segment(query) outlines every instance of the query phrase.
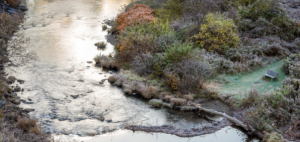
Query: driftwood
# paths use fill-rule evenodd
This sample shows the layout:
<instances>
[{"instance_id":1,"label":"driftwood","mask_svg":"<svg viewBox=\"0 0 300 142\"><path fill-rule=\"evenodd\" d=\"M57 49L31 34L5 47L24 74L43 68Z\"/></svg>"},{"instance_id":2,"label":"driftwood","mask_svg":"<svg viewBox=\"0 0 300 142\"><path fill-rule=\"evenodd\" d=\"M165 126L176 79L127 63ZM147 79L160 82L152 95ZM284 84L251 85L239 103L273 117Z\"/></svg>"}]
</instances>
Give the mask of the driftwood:
<instances>
[{"instance_id":1,"label":"driftwood","mask_svg":"<svg viewBox=\"0 0 300 142\"><path fill-rule=\"evenodd\" d=\"M247 131L248 132L250 132L262 138L263 136L259 133L257 133L255 129L254 129L249 125L247 125L235 118L228 115L224 113L219 112L211 109L207 109L200 106L202 105L192 104L200 110L207 113L216 115L221 116L227 119L231 122Z\"/></svg>"}]
</instances>

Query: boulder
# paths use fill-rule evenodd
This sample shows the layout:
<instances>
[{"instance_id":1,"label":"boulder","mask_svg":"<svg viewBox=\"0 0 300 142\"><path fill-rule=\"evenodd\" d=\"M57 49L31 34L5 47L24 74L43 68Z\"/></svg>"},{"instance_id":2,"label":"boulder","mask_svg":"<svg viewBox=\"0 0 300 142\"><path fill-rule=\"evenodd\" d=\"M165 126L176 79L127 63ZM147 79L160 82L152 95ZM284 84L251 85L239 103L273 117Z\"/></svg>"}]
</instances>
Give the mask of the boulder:
<instances>
[{"instance_id":1,"label":"boulder","mask_svg":"<svg viewBox=\"0 0 300 142\"><path fill-rule=\"evenodd\" d=\"M19 8L21 9L19 10L26 11L28 10L28 8L24 6L20 6Z\"/></svg>"},{"instance_id":2,"label":"boulder","mask_svg":"<svg viewBox=\"0 0 300 142\"><path fill-rule=\"evenodd\" d=\"M7 79L8 82L10 83L14 83L16 79L14 76L9 76Z\"/></svg>"},{"instance_id":3,"label":"boulder","mask_svg":"<svg viewBox=\"0 0 300 142\"><path fill-rule=\"evenodd\" d=\"M20 92L21 91L21 87L20 86L16 86L13 91L16 92Z\"/></svg>"},{"instance_id":4,"label":"boulder","mask_svg":"<svg viewBox=\"0 0 300 142\"><path fill-rule=\"evenodd\" d=\"M32 108L26 108L22 110L27 113L34 111L36 110Z\"/></svg>"},{"instance_id":5,"label":"boulder","mask_svg":"<svg viewBox=\"0 0 300 142\"><path fill-rule=\"evenodd\" d=\"M13 92L14 93L9 94L9 97L13 98L17 97L17 93Z\"/></svg>"},{"instance_id":6,"label":"boulder","mask_svg":"<svg viewBox=\"0 0 300 142\"><path fill-rule=\"evenodd\" d=\"M87 63L92 64L90 63L94 63L91 61L87 61Z\"/></svg>"},{"instance_id":7,"label":"boulder","mask_svg":"<svg viewBox=\"0 0 300 142\"><path fill-rule=\"evenodd\" d=\"M98 118L98 120L103 121L106 119L102 116Z\"/></svg>"},{"instance_id":8,"label":"boulder","mask_svg":"<svg viewBox=\"0 0 300 142\"><path fill-rule=\"evenodd\" d=\"M21 100L18 98L17 98L13 100L12 103L17 104L17 105L20 104Z\"/></svg>"},{"instance_id":9,"label":"boulder","mask_svg":"<svg viewBox=\"0 0 300 142\"><path fill-rule=\"evenodd\" d=\"M18 79L17 78L17 83L18 81L21 85L22 84L26 81Z\"/></svg>"},{"instance_id":10,"label":"boulder","mask_svg":"<svg viewBox=\"0 0 300 142\"><path fill-rule=\"evenodd\" d=\"M5 101L1 100L0 101L0 109L2 109L5 105L6 104Z\"/></svg>"},{"instance_id":11,"label":"boulder","mask_svg":"<svg viewBox=\"0 0 300 142\"><path fill-rule=\"evenodd\" d=\"M69 95L75 99L79 97L79 95Z\"/></svg>"}]
</instances>

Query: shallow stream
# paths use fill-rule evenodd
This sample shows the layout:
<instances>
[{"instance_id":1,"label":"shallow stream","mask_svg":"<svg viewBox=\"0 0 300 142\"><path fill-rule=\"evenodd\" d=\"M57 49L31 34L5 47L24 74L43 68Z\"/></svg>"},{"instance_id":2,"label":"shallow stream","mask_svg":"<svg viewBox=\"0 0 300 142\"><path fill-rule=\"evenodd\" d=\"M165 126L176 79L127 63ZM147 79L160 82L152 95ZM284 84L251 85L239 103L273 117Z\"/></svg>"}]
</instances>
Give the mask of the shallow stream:
<instances>
[{"instance_id":1,"label":"shallow stream","mask_svg":"<svg viewBox=\"0 0 300 142\"><path fill-rule=\"evenodd\" d=\"M106 42L107 31L102 31L103 20L115 17L118 13L118 9L131 1L129 0L26 0L25 4L29 9L26 13L26 19L22 27L24 35L30 39L30 50L34 51L38 56L39 60L35 61L36 67L30 67L28 66L13 68L17 71L10 73L20 79L25 80L25 83L19 85L26 90L18 95L27 102L21 103L20 107L25 108L34 108L36 111L30 112L30 116L39 120L45 130L55 134L57 138L74 138L81 141L112 141L116 142L127 141L165 141L179 142L184 141L226 141L230 142L249 141L258 141L249 137L241 131L232 127L226 127L213 134L189 138L181 138L173 135L157 133L133 132L126 130L116 130L110 133L105 132L115 129L118 129L127 124L132 124L149 126L166 124L175 126L178 128L186 129L208 124L210 123L193 113L186 113L174 110L150 108L145 100L131 97L124 95L121 89L110 85L107 81L101 85L98 83L103 79L107 79L110 74L94 66L94 63L90 64L86 61L93 61L93 58L100 53L105 54L113 53L113 45L108 43L106 50L100 52L93 44L100 41ZM113 122L101 121L97 120L101 115L107 120L111 119ZM75 99L69 95L80 95ZM97 135L89 138L88 135Z\"/></svg>"}]
</instances>

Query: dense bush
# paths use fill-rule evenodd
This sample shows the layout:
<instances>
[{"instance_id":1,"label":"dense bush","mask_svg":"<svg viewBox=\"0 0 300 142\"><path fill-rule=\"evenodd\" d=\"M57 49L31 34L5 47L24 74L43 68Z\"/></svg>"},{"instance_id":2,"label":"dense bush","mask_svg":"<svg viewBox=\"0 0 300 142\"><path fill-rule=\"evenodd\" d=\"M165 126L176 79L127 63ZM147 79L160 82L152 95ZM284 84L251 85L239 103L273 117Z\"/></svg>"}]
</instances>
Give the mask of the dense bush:
<instances>
[{"instance_id":1,"label":"dense bush","mask_svg":"<svg viewBox=\"0 0 300 142\"><path fill-rule=\"evenodd\" d=\"M300 116L300 112L299 108L300 104L299 95L300 90L299 89L300 80L295 78L288 78L283 82L283 86L280 90L273 91L259 97L256 101L252 102L252 107L248 110L246 114L248 123L254 127L254 128L260 132L266 132L271 133L272 131L276 131L283 135L286 139L293 140L299 139L300 130L299 127L300 120L298 116Z\"/></svg>"},{"instance_id":2,"label":"dense bush","mask_svg":"<svg viewBox=\"0 0 300 142\"><path fill-rule=\"evenodd\" d=\"M165 61L170 64L172 64L185 60L192 58L194 56L193 51L193 47L191 43L175 43L171 46L168 46L165 50Z\"/></svg>"},{"instance_id":3,"label":"dense bush","mask_svg":"<svg viewBox=\"0 0 300 142\"><path fill-rule=\"evenodd\" d=\"M126 28L128 26L132 24L138 24L146 22L154 22L155 20L155 19L152 13L155 11L148 6L143 4L138 4L140 5L136 5L132 8L126 12L123 13L119 15L118 16L116 20L116 21L118 25L117 29L119 33L120 32Z\"/></svg>"},{"instance_id":4,"label":"dense bush","mask_svg":"<svg viewBox=\"0 0 300 142\"><path fill-rule=\"evenodd\" d=\"M185 60L177 63L175 64L171 67L167 68L163 71L166 76L168 81L168 85L174 90L178 90L183 92L184 93L188 92L197 93L202 89L202 83L203 85L205 79L209 78L212 74L213 72L211 67L207 64L203 62L193 59L188 59L190 60Z\"/></svg>"},{"instance_id":5,"label":"dense bush","mask_svg":"<svg viewBox=\"0 0 300 142\"><path fill-rule=\"evenodd\" d=\"M283 70L285 74L290 75L292 77L300 78L300 55L299 53L297 54L293 54L288 57L285 61L282 67L282 71Z\"/></svg>"},{"instance_id":6,"label":"dense bush","mask_svg":"<svg viewBox=\"0 0 300 142\"><path fill-rule=\"evenodd\" d=\"M145 23L141 24L128 26L125 31L121 33L118 37L118 39L120 42L118 46L116 47L118 60L122 62L131 62L138 55L144 54L147 53L155 54L156 53L160 53L164 51L162 44L168 43L173 41L173 39L172 35L174 35L174 31L170 29L170 28L166 22L166 24L158 23ZM166 39L171 36L170 40Z\"/></svg>"},{"instance_id":7,"label":"dense bush","mask_svg":"<svg viewBox=\"0 0 300 142\"><path fill-rule=\"evenodd\" d=\"M1 4L2 3L5 1L8 3L6 4L10 4L8 5L14 8L18 8L20 6L21 2L21 0L0 0Z\"/></svg>"},{"instance_id":8,"label":"dense bush","mask_svg":"<svg viewBox=\"0 0 300 142\"><path fill-rule=\"evenodd\" d=\"M141 75L145 75L150 74L152 73L154 69L153 69L155 62L153 55L149 54L151 53L145 53L147 54L143 54L135 57L134 61L132 62L131 66L133 70Z\"/></svg>"},{"instance_id":9,"label":"dense bush","mask_svg":"<svg viewBox=\"0 0 300 142\"><path fill-rule=\"evenodd\" d=\"M164 4L162 8L156 10L156 12L155 12L162 21L169 21L167 20L172 21L178 19L183 13L183 7L182 0L168 0L166 4Z\"/></svg>"},{"instance_id":10,"label":"dense bush","mask_svg":"<svg viewBox=\"0 0 300 142\"><path fill-rule=\"evenodd\" d=\"M223 16L219 14L215 14L215 15L210 13L206 16L205 20L205 24L201 25L200 33L197 35L195 35L195 38L200 45L202 47L209 50L210 51L218 49L225 50L229 48L231 48L236 47L240 40L236 25L234 23L232 19L227 19Z\"/></svg>"}]
</instances>

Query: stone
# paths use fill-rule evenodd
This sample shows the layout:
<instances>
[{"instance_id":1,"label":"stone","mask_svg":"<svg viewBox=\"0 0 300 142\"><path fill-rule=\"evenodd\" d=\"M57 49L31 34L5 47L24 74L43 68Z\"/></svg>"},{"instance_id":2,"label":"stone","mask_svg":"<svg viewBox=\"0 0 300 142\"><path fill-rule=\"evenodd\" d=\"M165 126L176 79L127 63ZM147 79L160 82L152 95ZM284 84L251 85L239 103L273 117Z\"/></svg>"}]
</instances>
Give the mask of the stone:
<instances>
[{"instance_id":1,"label":"stone","mask_svg":"<svg viewBox=\"0 0 300 142\"><path fill-rule=\"evenodd\" d=\"M92 64L90 63L94 63L91 61L87 61L87 63Z\"/></svg>"},{"instance_id":2,"label":"stone","mask_svg":"<svg viewBox=\"0 0 300 142\"><path fill-rule=\"evenodd\" d=\"M6 92L4 95L5 98L9 97L10 94Z\"/></svg>"},{"instance_id":3,"label":"stone","mask_svg":"<svg viewBox=\"0 0 300 142\"><path fill-rule=\"evenodd\" d=\"M36 110L32 108L26 108L22 110L27 113L34 111Z\"/></svg>"},{"instance_id":4,"label":"stone","mask_svg":"<svg viewBox=\"0 0 300 142\"><path fill-rule=\"evenodd\" d=\"M14 93L9 94L9 97L13 98L17 97L17 93L13 92Z\"/></svg>"},{"instance_id":5,"label":"stone","mask_svg":"<svg viewBox=\"0 0 300 142\"><path fill-rule=\"evenodd\" d=\"M30 98L27 99L30 101L32 101L32 99Z\"/></svg>"},{"instance_id":6,"label":"stone","mask_svg":"<svg viewBox=\"0 0 300 142\"><path fill-rule=\"evenodd\" d=\"M23 11L27 11L28 9L28 8L24 6L20 6L19 8Z\"/></svg>"},{"instance_id":7,"label":"stone","mask_svg":"<svg viewBox=\"0 0 300 142\"><path fill-rule=\"evenodd\" d=\"M110 123L112 122L112 119L108 119L107 122Z\"/></svg>"},{"instance_id":8,"label":"stone","mask_svg":"<svg viewBox=\"0 0 300 142\"><path fill-rule=\"evenodd\" d=\"M109 71L110 75L111 74L115 73L113 71Z\"/></svg>"},{"instance_id":9,"label":"stone","mask_svg":"<svg viewBox=\"0 0 300 142\"><path fill-rule=\"evenodd\" d=\"M8 13L12 14L16 13L16 10L11 8L12 9L7 10Z\"/></svg>"},{"instance_id":10,"label":"stone","mask_svg":"<svg viewBox=\"0 0 300 142\"><path fill-rule=\"evenodd\" d=\"M105 84L103 82L99 82L99 84Z\"/></svg>"},{"instance_id":11,"label":"stone","mask_svg":"<svg viewBox=\"0 0 300 142\"><path fill-rule=\"evenodd\" d=\"M17 78L17 83L18 81L21 85L22 84L26 81L18 79Z\"/></svg>"},{"instance_id":12,"label":"stone","mask_svg":"<svg viewBox=\"0 0 300 142\"><path fill-rule=\"evenodd\" d=\"M17 86L14 88L14 92L20 92L21 91L21 87Z\"/></svg>"},{"instance_id":13,"label":"stone","mask_svg":"<svg viewBox=\"0 0 300 142\"><path fill-rule=\"evenodd\" d=\"M3 108L5 105L6 104L5 101L1 100L0 101L0 108Z\"/></svg>"},{"instance_id":14,"label":"stone","mask_svg":"<svg viewBox=\"0 0 300 142\"><path fill-rule=\"evenodd\" d=\"M104 82L108 79L102 79L101 82Z\"/></svg>"},{"instance_id":15,"label":"stone","mask_svg":"<svg viewBox=\"0 0 300 142\"><path fill-rule=\"evenodd\" d=\"M79 97L79 95L69 95L75 99Z\"/></svg>"},{"instance_id":16,"label":"stone","mask_svg":"<svg viewBox=\"0 0 300 142\"><path fill-rule=\"evenodd\" d=\"M16 78L14 76L10 76L7 78L8 82L13 83L15 82Z\"/></svg>"},{"instance_id":17,"label":"stone","mask_svg":"<svg viewBox=\"0 0 300 142\"><path fill-rule=\"evenodd\" d=\"M21 100L17 98L18 99L14 99L14 101L11 102L18 105L19 103L20 105Z\"/></svg>"},{"instance_id":18,"label":"stone","mask_svg":"<svg viewBox=\"0 0 300 142\"><path fill-rule=\"evenodd\" d=\"M98 118L98 120L103 121L106 119L102 116Z\"/></svg>"}]
</instances>

